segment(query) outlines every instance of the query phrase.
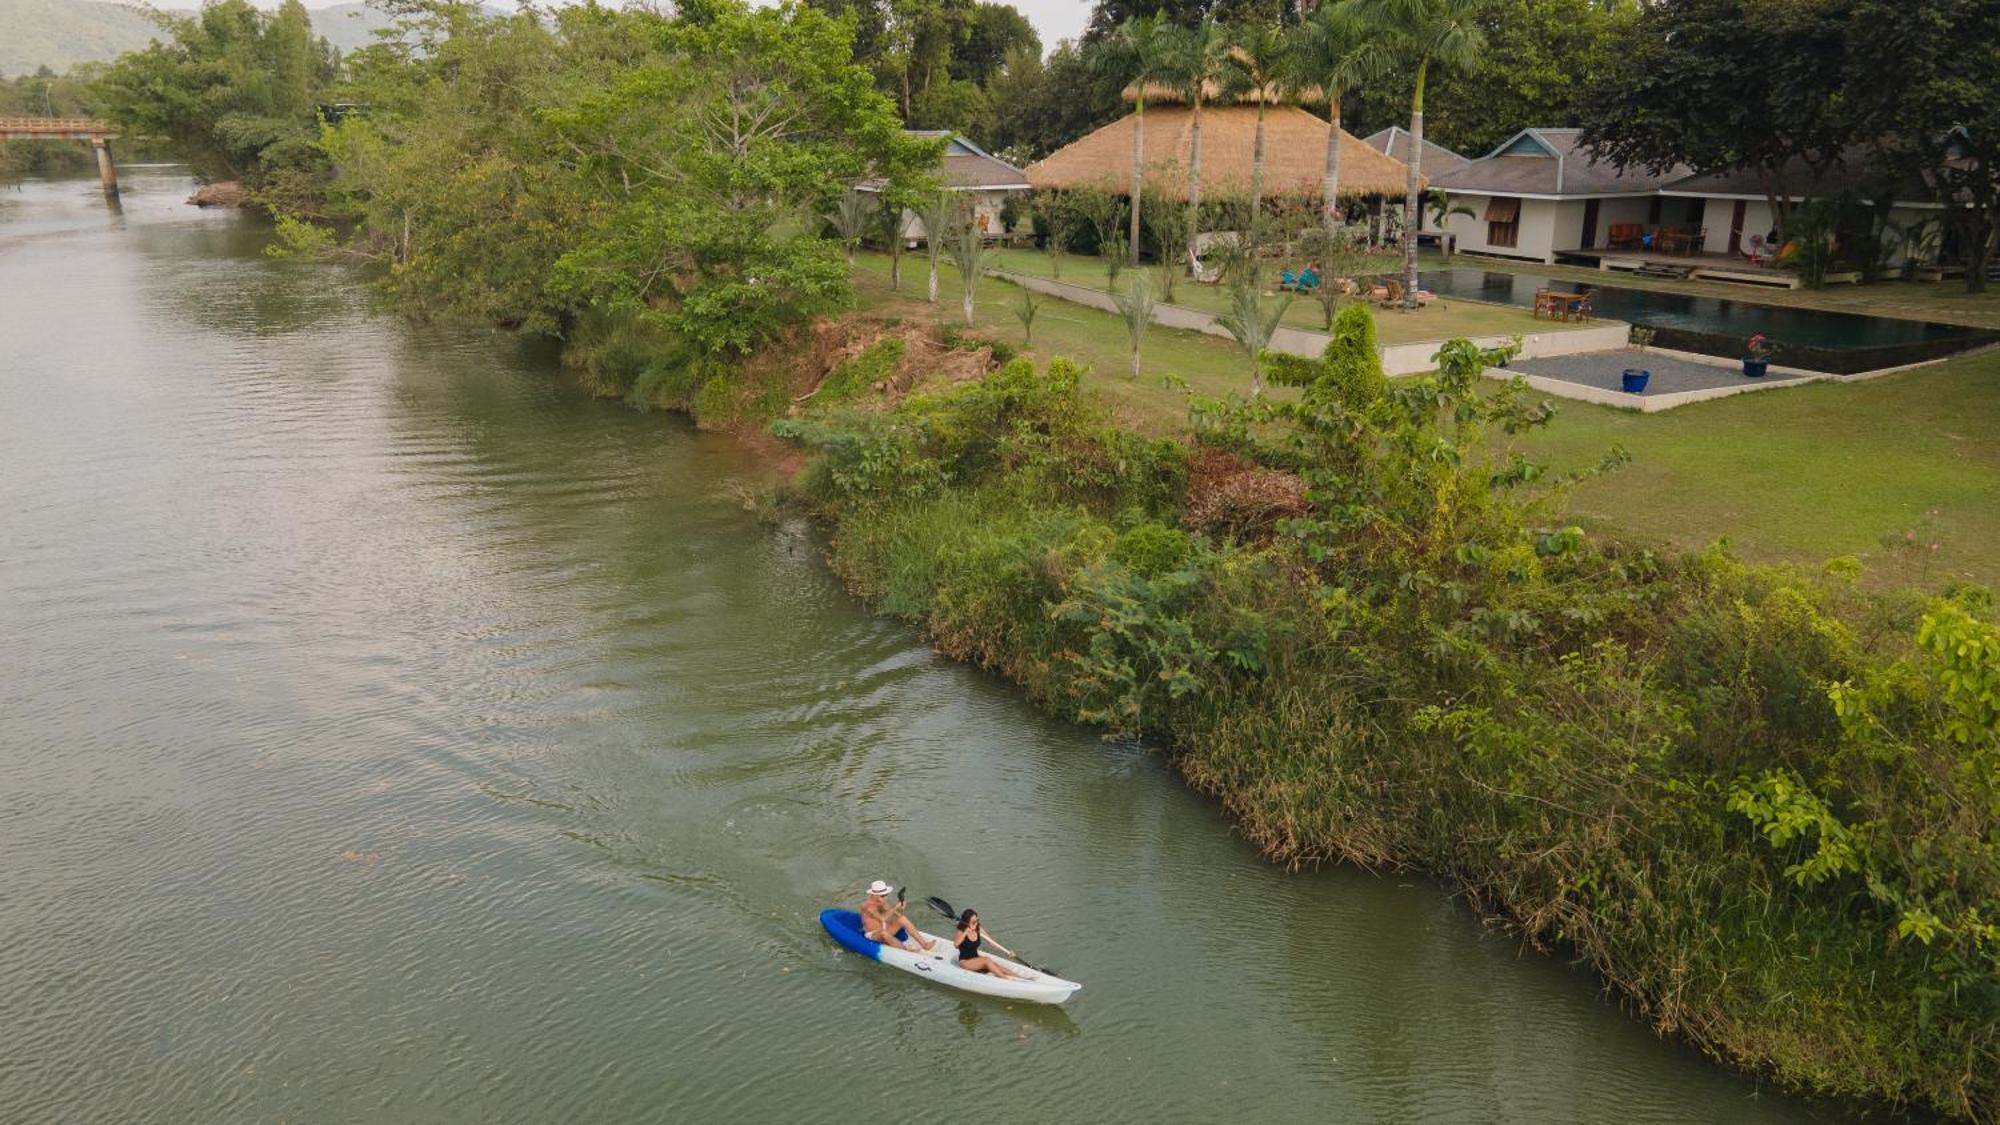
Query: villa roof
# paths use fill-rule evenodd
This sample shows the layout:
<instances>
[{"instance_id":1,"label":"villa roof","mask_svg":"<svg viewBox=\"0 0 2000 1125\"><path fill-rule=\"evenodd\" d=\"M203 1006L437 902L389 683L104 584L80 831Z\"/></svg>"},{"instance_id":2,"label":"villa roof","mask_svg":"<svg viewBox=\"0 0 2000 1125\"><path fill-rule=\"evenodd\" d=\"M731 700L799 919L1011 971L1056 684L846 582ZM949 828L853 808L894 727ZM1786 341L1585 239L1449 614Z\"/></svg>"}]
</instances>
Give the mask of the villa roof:
<instances>
[{"instance_id":1,"label":"villa roof","mask_svg":"<svg viewBox=\"0 0 2000 1125\"><path fill-rule=\"evenodd\" d=\"M1026 191L1033 187L1021 169L993 155L965 137L946 130L905 130L911 136L946 139L947 143L941 164L940 179L948 190L971 191ZM872 179L856 185L858 191L878 191L881 186L881 179Z\"/></svg>"},{"instance_id":2,"label":"villa roof","mask_svg":"<svg viewBox=\"0 0 2000 1125\"><path fill-rule=\"evenodd\" d=\"M1321 188L1328 148L1328 122L1294 106L1265 107L1265 197L1315 197ZM1026 168L1027 179L1037 188L1100 188L1121 192L1129 189L1133 135L1138 115L1128 115L1085 136ZM1204 196L1247 192L1252 168L1257 106L1229 105L1203 108L1200 175ZM1192 109L1172 104L1149 107L1143 116L1146 183L1171 199L1186 200L1186 171L1192 159ZM1406 188L1407 166L1342 131L1340 157L1340 184L1342 196L1401 195Z\"/></svg>"},{"instance_id":3,"label":"villa roof","mask_svg":"<svg viewBox=\"0 0 2000 1125\"><path fill-rule=\"evenodd\" d=\"M1362 143L1405 163L1409 160L1411 133L1399 126L1391 126L1364 138ZM1422 145L1422 170L1434 178L1468 163L1468 158L1426 138Z\"/></svg>"},{"instance_id":4,"label":"villa roof","mask_svg":"<svg viewBox=\"0 0 2000 1125\"><path fill-rule=\"evenodd\" d=\"M1436 185L1451 191L1570 197L1600 195L1649 194L1690 175L1693 170L1679 164L1656 174L1641 167L1619 168L1581 145L1581 129L1529 129L1523 129L1490 153L1436 177Z\"/></svg>"}]
</instances>

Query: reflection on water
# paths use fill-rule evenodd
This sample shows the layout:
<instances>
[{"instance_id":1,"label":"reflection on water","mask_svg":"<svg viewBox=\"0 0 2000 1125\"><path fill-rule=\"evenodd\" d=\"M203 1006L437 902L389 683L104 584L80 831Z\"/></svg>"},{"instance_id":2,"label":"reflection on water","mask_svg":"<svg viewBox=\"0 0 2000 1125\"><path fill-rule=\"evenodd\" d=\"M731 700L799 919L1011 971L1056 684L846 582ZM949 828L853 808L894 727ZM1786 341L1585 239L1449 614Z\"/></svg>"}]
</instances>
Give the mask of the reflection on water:
<instances>
[{"instance_id":1,"label":"reflection on water","mask_svg":"<svg viewBox=\"0 0 2000 1125\"><path fill-rule=\"evenodd\" d=\"M1265 865L1153 757L1036 714L1007 685L933 657L905 628L866 615L825 575L805 528L757 528L727 498L742 456L730 442L566 392L545 355L498 334L411 327L386 316L338 269L263 259L257 220L184 207L185 180L133 173L118 217L85 180L0 193L0 680L0 996L0 1105L7 1120L810 1120L972 1106L983 1120L1438 1119L1804 1120L1814 1112L1654 1039L1580 975L1484 932L1438 888L1337 871L1289 875ZM1011 944L1087 985L1059 1012L965 997L841 953L814 918L876 876L978 907Z\"/></svg>"}]
</instances>

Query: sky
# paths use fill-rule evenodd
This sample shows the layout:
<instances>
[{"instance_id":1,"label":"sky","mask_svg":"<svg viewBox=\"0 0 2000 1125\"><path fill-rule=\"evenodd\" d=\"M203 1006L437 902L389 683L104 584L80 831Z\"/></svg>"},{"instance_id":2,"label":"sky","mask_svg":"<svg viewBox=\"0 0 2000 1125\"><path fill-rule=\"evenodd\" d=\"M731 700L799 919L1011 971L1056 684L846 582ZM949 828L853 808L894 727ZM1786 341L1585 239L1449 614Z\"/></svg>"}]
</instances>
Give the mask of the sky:
<instances>
[{"instance_id":1,"label":"sky","mask_svg":"<svg viewBox=\"0 0 2000 1125\"><path fill-rule=\"evenodd\" d=\"M1092 6L1089 0L1010 0L1013 4L1037 29L1045 50L1052 49L1059 40L1079 38L1085 26Z\"/></svg>"}]
</instances>

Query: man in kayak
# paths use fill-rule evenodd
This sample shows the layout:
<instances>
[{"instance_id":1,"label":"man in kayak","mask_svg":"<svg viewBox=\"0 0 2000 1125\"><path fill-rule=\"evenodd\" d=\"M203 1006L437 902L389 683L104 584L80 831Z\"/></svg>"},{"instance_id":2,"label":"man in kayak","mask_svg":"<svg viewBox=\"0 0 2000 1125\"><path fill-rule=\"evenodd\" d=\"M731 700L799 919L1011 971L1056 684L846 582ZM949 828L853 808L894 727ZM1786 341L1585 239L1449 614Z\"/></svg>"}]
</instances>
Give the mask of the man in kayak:
<instances>
[{"instance_id":1,"label":"man in kayak","mask_svg":"<svg viewBox=\"0 0 2000 1125\"><path fill-rule=\"evenodd\" d=\"M891 903L892 888L884 881L877 879L868 887L861 910L864 936L884 944L892 944L911 952L923 952L931 949L934 943L924 936L903 914L900 903ZM905 941L896 936L899 931L912 935L913 941Z\"/></svg>"}]
</instances>

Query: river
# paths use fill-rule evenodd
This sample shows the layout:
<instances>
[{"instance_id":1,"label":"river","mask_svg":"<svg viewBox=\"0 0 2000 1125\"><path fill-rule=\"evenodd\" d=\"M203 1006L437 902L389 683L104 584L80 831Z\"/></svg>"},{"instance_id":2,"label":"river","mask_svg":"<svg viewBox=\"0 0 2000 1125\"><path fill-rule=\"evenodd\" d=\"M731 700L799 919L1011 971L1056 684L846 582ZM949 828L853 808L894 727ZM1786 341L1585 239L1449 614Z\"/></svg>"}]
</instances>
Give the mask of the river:
<instances>
[{"instance_id":1,"label":"river","mask_svg":"<svg viewBox=\"0 0 2000 1125\"><path fill-rule=\"evenodd\" d=\"M263 223L180 204L192 185L174 169L133 169L116 213L86 180L0 188L0 1117L8 1122L973 1120L1806 1121L1841 1113L1783 1097L1655 1037L1580 972L1487 929L1436 884L1336 869L1289 875L1262 862L1157 756L1038 714L1006 683L934 656L906 626L871 616L828 577L809 528L760 524L739 502L751 466L735 442L567 390L548 353L490 331L413 326L379 313L347 269L263 258ZM1005 942L1087 985L1059 1011L965 997L837 951L814 918L878 875L980 910Z\"/></svg>"}]
</instances>

